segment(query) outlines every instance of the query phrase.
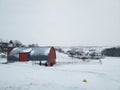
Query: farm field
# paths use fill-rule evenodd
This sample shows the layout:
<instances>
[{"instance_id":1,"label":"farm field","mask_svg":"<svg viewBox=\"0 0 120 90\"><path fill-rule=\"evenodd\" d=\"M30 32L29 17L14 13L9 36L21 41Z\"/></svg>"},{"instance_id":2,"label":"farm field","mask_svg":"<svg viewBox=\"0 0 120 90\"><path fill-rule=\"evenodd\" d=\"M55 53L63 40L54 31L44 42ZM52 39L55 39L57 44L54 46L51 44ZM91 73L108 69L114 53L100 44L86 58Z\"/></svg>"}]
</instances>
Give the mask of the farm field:
<instances>
[{"instance_id":1,"label":"farm field","mask_svg":"<svg viewBox=\"0 0 120 90\"><path fill-rule=\"evenodd\" d=\"M100 59L102 60L102 64L100 64L99 60L90 60L85 62L80 59L73 59L64 54L60 53L57 52L57 63L52 67L39 66L39 65L32 62L31 61L27 62L16 62L7 64L3 64L3 62L6 62L6 59L1 59L0 62L0 90L120 90L120 58L116 57L105 57L104 59Z\"/></svg>"}]
</instances>

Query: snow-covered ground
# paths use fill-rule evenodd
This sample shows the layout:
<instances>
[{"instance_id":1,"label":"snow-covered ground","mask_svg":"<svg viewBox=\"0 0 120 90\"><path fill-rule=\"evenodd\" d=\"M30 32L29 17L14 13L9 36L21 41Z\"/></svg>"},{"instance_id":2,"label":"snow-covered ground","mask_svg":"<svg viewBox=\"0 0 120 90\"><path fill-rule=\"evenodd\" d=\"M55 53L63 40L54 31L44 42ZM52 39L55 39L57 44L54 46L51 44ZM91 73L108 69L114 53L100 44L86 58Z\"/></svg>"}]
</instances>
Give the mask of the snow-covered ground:
<instances>
[{"instance_id":1,"label":"snow-covered ground","mask_svg":"<svg viewBox=\"0 0 120 90\"><path fill-rule=\"evenodd\" d=\"M82 60L76 59L72 59L66 55L65 55L61 53L57 53L57 64L52 67L39 66L38 64L32 64L32 62L31 61L27 62L17 62L6 64L1 64L7 60L4 59L0 60L0 90L120 90L120 58L116 57L107 57L104 59L102 59L102 64L97 60L91 60L88 62L83 62ZM85 80L88 82L83 82L83 80Z\"/></svg>"}]
</instances>

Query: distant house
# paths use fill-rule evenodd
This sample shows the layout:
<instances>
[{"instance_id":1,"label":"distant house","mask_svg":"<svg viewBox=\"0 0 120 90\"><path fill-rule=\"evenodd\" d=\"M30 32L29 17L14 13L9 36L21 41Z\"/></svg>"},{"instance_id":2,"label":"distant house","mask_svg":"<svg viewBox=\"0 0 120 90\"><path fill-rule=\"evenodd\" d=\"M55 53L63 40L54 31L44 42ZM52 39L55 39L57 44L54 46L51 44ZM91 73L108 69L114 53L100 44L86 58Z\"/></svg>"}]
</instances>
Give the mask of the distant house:
<instances>
[{"instance_id":1,"label":"distant house","mask_svg":"<svg viewBox=\"0 0 120 90\"><path fill-rule=\"evenodd\" d=\"M47 66L51 66L55 64L56 62L56 53L54 47L33 47L29 48L21 47L16 48L8 47L8 51L7 54L8 52L7 58L8 62L21 61L19 62L32 61L40 61L40 65L42 62L43 61L47 62L44 64Z\"/></svg>"}]
</instances>

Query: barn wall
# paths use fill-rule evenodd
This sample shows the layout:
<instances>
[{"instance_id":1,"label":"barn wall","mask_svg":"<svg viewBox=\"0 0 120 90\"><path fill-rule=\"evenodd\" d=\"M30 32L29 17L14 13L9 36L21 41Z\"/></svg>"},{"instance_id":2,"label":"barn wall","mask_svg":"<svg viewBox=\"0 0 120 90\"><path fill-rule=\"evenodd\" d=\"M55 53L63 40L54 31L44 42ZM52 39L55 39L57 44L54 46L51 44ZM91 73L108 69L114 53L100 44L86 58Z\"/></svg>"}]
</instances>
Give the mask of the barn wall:
<instances>
[{"instance_id":1,"label":"barn wall","mask_svg":"<svg viewBox=\"0 0 120 90\"><path fill-rule=\"evenodd\" d=\"M10 48L7 48L7 55L8 57L13 48L12 47L8 47Z\"/></svg>"},{"instance_id":2,"label":"barn wall","mask_svg":"<svg viewBox=\"0 0 120 90\"><path fill-rule=\"evenodd\" d=\"M50 50L50 53L48 55L48 64L52 64L50 63L55 64L56 62L56 53L54 48L53 46Z\"/></svg>"},{"instance_id":3,"label":"barn wall","mask_svg":"<svg viewBox=\"0 0 120 90\"><path fill-rule=\"evenodd\" d=\"M14 56L8 56L7 59L8 62L12 62L19 61L19 58L18 58Z\"/></svg>"},{"instance_id":4,"label":"barn wall","mask_svg":"<svg viewBox=\"0 0 120 90\"><path fill-rule=\"evenodd\" d=\"M24 61L28 61L29 59L29 53L19 53L19 61L24 62Z\"/></svg>"},{"instance_id":5,"label":"barn wall","mask_svg":"<svg viewBox=\"0 0 120 90\"><path fill-rule=\"evenodd\" d=\"M30 55L29 60L36 61L47 61L48 60L48 56L46 55Z\"/></svg>"}]
</instances>

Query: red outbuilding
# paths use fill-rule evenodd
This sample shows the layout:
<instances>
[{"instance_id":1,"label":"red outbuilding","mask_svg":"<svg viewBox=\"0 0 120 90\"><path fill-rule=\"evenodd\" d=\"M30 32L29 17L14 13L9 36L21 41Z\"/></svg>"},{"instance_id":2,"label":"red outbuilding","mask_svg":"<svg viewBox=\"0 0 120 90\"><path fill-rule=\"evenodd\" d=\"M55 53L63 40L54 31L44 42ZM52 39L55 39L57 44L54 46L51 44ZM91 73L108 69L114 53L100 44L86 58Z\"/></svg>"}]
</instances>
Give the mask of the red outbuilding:
<instances>
[{"instance_id":1,"label":"red outbuilding","mask_svg":"<svg viewBox=\"0 0 120 90\"><path fill-rule=\"evenodd\" d=\"M13 48L12 47L8 47L10 48L7 48L7 55L8 57Z\"/></svg>"},{"instance_id":2,"label":"red outbuilding","mask_svg":"<svg viewBox=\"0 0 120 90\"><path fill-rule=\"evenodd\" d=\"M27 52L22 52L20 53L19 54L19 61L24 62L29 60L29 53Z\"/></svg>"}]
</instances>

